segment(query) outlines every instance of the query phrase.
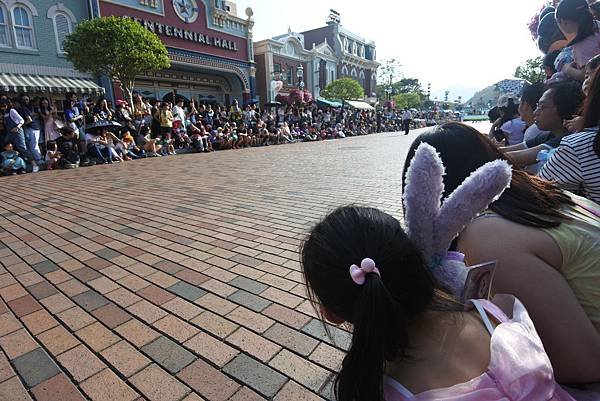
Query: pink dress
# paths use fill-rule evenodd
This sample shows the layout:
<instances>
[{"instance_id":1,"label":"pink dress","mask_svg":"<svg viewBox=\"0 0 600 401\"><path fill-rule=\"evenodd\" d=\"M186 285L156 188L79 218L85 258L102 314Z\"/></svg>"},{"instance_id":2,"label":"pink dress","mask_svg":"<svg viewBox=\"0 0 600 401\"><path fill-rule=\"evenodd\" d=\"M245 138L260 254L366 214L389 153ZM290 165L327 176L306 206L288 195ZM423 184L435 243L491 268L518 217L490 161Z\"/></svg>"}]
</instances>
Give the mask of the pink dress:
<instances>
[{"instance_id":1,"label":"pink dress","mask_svg":"<svg viewBox=\"0 0 600 401\"><path fill-rule=\"evenodd\" d=\"M485 300L471 300L481 315L486 327L491 335L490 345L491 353L491 361L485 373L467 382L445 388L429 390L415 395L391 377L384 377L384 393L386 401L526 401L576 401L555 382L552 367L541 341L526 310L519 300L515 299L512 321L495 304ZM496 318L500 323L495 329L491 323L487 313Z\"/></svg>"}]
</instances>

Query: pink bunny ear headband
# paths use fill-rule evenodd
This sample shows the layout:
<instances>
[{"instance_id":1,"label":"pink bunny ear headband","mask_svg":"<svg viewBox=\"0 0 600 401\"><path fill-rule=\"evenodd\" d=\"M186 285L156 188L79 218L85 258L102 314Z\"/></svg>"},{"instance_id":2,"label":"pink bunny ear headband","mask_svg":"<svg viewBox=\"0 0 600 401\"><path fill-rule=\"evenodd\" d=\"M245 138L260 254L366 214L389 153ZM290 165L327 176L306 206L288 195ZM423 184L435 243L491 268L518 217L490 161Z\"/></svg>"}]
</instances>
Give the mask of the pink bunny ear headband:
<instances>
[{"instance_id":1,"label":"pink bunny ear headband","mask_svg":"<svg viewBox=\"0 0 600 401\"><path fill-rule=\"evenodd\" d=\"M512 173L510 165L505 160L497 160L483 165L474 172L457 188L447 198L442 201L444 189L443 178L445 171L442 161L435 148L426 143L421 143L418 147L407 171L404 195L404 215L408 235L424 254L433 273L452 289L460 291L464 285L464 279L451 271L440 271L452 241L466 226L475 217L497 199L510 184Z\"/></svg>"}]
</instances>

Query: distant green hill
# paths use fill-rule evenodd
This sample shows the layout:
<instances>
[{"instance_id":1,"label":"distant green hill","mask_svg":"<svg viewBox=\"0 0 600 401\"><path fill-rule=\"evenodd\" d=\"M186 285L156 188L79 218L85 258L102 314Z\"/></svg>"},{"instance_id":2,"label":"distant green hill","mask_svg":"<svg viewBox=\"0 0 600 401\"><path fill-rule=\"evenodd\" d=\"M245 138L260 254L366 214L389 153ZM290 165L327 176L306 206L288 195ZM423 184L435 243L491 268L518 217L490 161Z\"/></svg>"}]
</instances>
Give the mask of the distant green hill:
<instances>
[{"instance_id":1,"label":"distant green hill","mask_svg":"<svg viewBox=\"0 0 600 401\"><path fill-rule=\"evenodd\" d=\"M493 108L497 103L499 97L505 94L510 93L520 96L524 86L528 84L527 81L520 79L513 78L511 79L506 79L495 83L475 93L472 98L467 101L467 104L471 104L475 107L480 107L487 108L489 103Z\"/></svg>"}]
</instances>

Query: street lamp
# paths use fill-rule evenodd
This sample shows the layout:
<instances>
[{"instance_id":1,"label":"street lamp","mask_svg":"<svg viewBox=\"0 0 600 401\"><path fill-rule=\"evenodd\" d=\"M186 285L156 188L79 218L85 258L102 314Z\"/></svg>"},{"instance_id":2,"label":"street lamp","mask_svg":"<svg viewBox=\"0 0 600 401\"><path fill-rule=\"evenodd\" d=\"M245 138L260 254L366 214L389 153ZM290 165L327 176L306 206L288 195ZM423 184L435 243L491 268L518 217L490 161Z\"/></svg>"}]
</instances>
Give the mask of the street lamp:
<instances>
[{"instance_id":1,"label":"street lamp","mask_svg":"<svg viewBox=\"0 0 600 401\"><path fill-rule=\"evenodd\" d=\"M305 85L304 86L303 78L303 74L304 70L302 65L299 65L297 68L296 73L298 80L298 87L301 89L303 89Z\"/></svg>"}]
</instances>

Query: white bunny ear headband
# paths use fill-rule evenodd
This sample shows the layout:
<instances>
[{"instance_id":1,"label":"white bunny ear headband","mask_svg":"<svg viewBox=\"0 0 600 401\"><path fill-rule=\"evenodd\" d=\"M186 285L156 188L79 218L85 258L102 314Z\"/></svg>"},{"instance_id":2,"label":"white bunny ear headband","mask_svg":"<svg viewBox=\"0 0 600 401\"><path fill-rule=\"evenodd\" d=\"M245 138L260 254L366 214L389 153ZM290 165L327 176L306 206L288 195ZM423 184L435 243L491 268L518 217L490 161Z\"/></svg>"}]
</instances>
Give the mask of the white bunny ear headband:
<instances>
[{"instance_id":1,"label":"white bunny ear headband","mask_svg":"<svg viewBox=\"0 0 600 401\"><path fill-rule=\"evenodd\" d=\"M418 147L408 169L405 179L404 202L404 215L408 235L424 254L430 268L435 276L450 287L455 292L461 292L467 272L446 271L444 261L452 241L466 226L474 218L500 196L510 184L513 170L505 160L497 160L483 165L474 172L442 202L442 197L444 190L443 177L445 170L441 159L434 147L422 142Z\"/></svg>"}]
</instances>

